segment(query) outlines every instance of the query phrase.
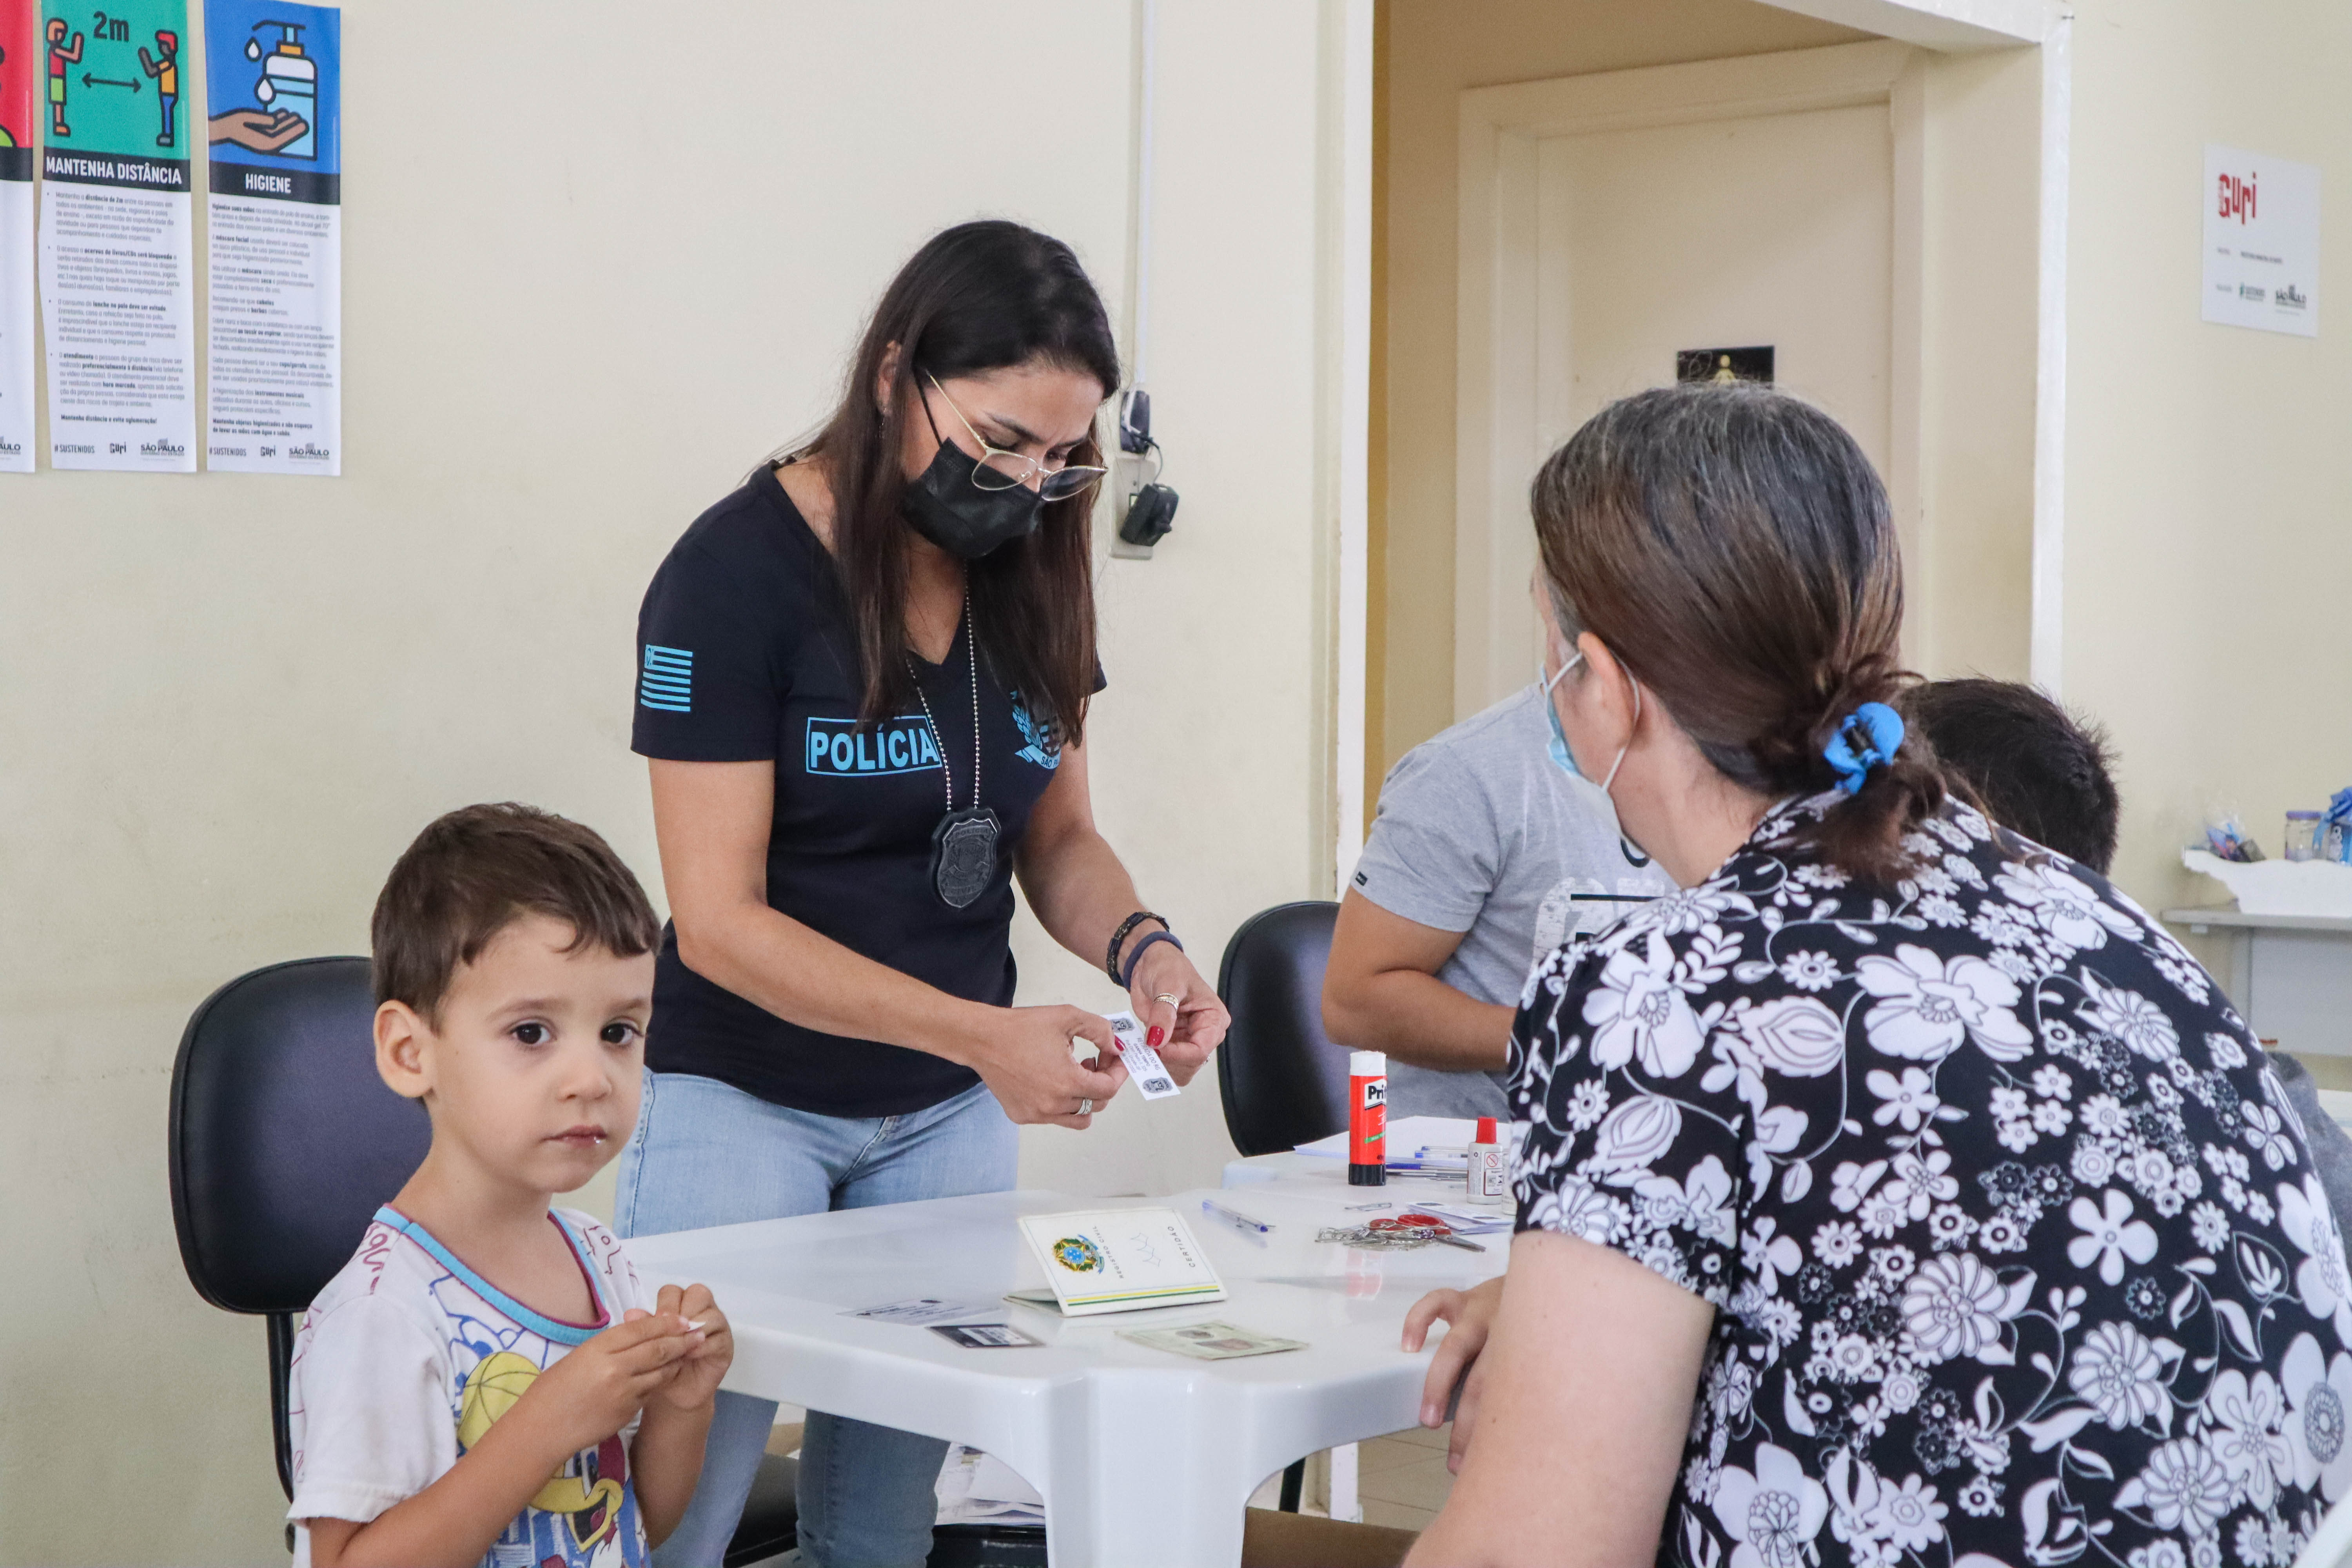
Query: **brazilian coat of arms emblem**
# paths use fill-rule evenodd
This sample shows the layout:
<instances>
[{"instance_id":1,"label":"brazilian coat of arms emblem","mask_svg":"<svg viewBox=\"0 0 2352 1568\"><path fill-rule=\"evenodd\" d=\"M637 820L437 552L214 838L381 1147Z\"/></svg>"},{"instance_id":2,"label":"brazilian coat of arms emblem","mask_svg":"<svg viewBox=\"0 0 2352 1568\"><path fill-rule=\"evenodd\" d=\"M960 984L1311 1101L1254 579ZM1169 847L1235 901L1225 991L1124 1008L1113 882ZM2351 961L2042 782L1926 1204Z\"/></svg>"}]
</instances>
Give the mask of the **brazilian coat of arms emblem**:
<instances>
[{"instance_id":1,"label":"brazilian coat of arms emblem","mask_svg":"<svg viewBox=\"0 0 2352 1568\"><path fill-rule=\"evenodd\" d=\"M1056 1261L1069 1270L1081 1273L1097 1271L1103 1267L1104 1258L1102 1251L1094 1242L1085 1237L1066 1237L1056 1241L1051 1250Z\"/></svg>"}]
</instances>

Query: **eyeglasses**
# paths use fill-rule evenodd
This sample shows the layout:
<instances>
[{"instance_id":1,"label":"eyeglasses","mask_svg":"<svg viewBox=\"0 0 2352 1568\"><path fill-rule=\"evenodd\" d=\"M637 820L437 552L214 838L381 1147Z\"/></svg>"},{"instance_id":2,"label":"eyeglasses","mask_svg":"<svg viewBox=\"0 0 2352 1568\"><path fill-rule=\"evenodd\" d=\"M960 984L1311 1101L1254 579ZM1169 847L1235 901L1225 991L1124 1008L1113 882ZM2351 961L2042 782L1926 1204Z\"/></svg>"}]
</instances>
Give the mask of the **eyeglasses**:
<instances>
[{"instance_id":1,"label":"eyeglasses","mask_svg":"<svg viewBox=\"0 0 2352 1568\"><path fill-rule=\"evenodd\" d=\"M1097 482L1108 471L1102 467L1081 465L1048 465L1045 461L992 446L979 433L935 378L926 371L925 376L982 450L971 481L982 490L998 491L1027 484L1033 476L1043 475L1036 488L1042 500L1055 500L1074 497Z\"/></svg>"}]
</instances>

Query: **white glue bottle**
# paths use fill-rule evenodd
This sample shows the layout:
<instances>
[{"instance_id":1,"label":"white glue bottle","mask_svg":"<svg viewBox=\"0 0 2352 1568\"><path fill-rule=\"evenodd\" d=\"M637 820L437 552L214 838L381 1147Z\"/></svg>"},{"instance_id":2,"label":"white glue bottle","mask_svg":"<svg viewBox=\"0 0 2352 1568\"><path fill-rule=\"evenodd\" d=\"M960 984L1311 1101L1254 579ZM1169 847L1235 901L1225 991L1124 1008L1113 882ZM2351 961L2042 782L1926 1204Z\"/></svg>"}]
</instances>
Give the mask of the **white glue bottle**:
<instances>
[{"instance_id":1,"label":"white glue bottle","mask_svg":"<svg viewBox=\"0 0 2352 1568\"><path fill-rule=\"evenodd\" d=\"M1507 1155L1499 1138L1496 1117L1477 1118L1475 1135L1468 1149L1465 1179L1467 1203L1479 1207L1507 1206L1511 1200Z\"/></svg>"}]
</instances>

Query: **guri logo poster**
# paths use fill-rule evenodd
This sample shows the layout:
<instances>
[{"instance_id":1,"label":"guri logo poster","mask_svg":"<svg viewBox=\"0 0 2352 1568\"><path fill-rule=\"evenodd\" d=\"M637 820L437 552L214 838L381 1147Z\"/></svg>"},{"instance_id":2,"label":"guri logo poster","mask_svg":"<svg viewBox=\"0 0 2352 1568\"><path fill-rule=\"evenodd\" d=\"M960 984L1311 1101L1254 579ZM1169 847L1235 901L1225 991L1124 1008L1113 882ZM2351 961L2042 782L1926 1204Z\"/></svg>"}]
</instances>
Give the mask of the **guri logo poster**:
<instances>
[{"instance_id":1,"label":"guri logo poster","mask_svg":"<svg viewBox=\"0 0 2352 1568\"><path fill-rule=\"evenodd\" d=\"M207 465L215 470L330 476L341 474L341 54L339 9L275 0L206 0L205 12L207 92L210 384L205 439Z\"/></svg>"},{"instance_id":2,"label":"guri logo poster","mask_svg":"<svg viewBox=\"0 0 2352 1568\"><path fill-rule=\"evenodd\" d=\"M37 43L39 34L36 0L0 0L0 473L34 471L35 235L33 193L36 100L35 88L44 61Z\"/></svg>"},{"instance_id":3,"label":"guri logo poster","mask_svg":"<svg viewBox=\"0 0 2352 1568\"><path fill-rule=\"evenodd\" d=\"M37 42L42 176L39 250L47 364L50 463L59 468L193 472L195 467L192 236L186 13L183 0L115 0L108 5L44 0Z\"/></svg>"}]
</instances>

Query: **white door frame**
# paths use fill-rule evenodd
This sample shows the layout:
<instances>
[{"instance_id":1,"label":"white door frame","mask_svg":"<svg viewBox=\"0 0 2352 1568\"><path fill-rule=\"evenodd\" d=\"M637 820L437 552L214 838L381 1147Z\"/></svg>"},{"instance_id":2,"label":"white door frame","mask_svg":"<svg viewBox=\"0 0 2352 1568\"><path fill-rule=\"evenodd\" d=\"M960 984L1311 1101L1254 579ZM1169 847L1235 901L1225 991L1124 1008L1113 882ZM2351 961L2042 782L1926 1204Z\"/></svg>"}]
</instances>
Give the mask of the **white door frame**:
<instances>
[{"instance_id":1,"label":"white door frame","mask_svg":"<svg viewBox=\"0 0 2352 1568\"><path fill-rule=\"evenodd\" d=\"M1338 323L1335 570L1337 596L1331 690L1335 708L1331 753L1334 816L1328 839L1333 850L1330 897L1337 899L1352 873L1365 837L1369 615L1370 369L1372 342L1374 0L1337 0L1337 189L1336 245Z\"/></svg>"},{"instance_id":2,"label":"white door frame","mask_svg":"<svg viewBox=\"0 0 2352 1568\"><path fill-rule=\"evenodd\" d=\"M1894 121L1894 266L1889 485L1899 518L1916 516L1923 139L1916 132L1920 93L1900 89L1914 51L1905 43L1879 41L1471 89L1461 94L1460 127L1454 710L1458 721L1526 680L1531 664L1526 595L1535 556L1527 514L1527 486L1542 457L1536 426L1538 284L1533 230L1538 208L1538 144L1554 137L1884 103Z\"/></svg>"},{"instance_id":3,"label":"white door frame","mask_svg":"<svg viewBox=\"0 0 2352 1568\"><path fill-rule=\"evenodd\" d=\"M2065 400L2067 388L2066 294L2071 165L2071 7L2062 0L1764 0L1774 7L1874 33L1943 53L2038 46L2041 51L2036 408L2030 668L2032 679L2053 695L2060 695L2062 679Z\"/></svg>"},{"instance_id":4,"label":"white door frame","mask_svg":"<svg viewBox=\"0 0 2352 1568\"><path fill-rule=\"evenodd\" d=\"M2063 14L2053 0L1764 0L1778 8L1941 52L1964 52L2040 44L2048 37Z\"/></svg>"}]
</instances>

